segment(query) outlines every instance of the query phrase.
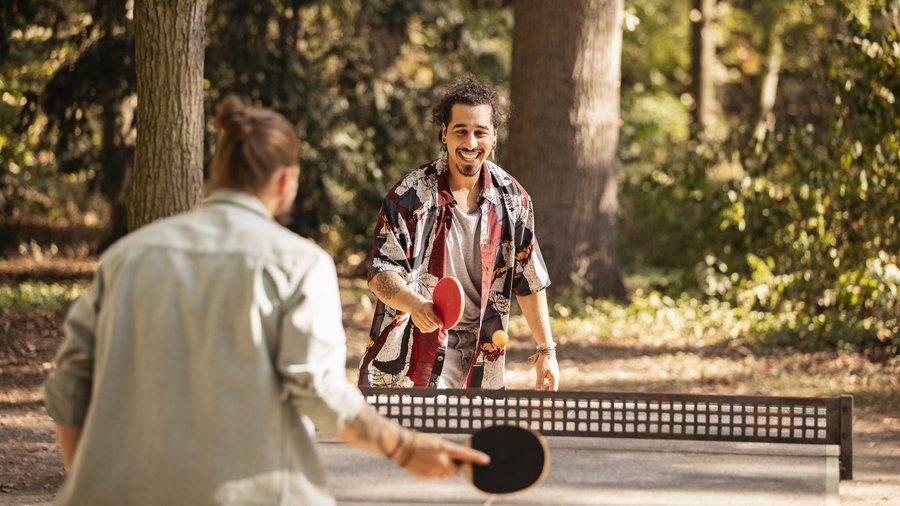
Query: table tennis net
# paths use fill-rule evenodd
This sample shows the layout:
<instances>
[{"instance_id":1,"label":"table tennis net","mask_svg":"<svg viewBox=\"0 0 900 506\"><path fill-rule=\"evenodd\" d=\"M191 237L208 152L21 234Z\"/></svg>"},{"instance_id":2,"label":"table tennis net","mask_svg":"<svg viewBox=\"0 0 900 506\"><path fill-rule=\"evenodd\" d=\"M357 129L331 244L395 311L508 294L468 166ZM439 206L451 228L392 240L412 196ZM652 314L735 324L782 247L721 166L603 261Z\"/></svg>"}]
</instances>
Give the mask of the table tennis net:
<instances>
[{"instance_id":1,"label":"table tennis net","mask_svg":"<svg viewBox=\"0 0 900 506\"><path fill-rule=\"evenodd\" d=\"M601 437L797 443L841 445L842 464L849 467L849 461L844 462L844 455L851 457L852 397L823 398L590 392L545 392L525 390L472 390L388 389L368 387L362 390L368 401L381 414L396 420L404 426L425 432L448 433L470 433L494 424L516 425L538 431L547 436Z\"/></svg>"}]
</instances>

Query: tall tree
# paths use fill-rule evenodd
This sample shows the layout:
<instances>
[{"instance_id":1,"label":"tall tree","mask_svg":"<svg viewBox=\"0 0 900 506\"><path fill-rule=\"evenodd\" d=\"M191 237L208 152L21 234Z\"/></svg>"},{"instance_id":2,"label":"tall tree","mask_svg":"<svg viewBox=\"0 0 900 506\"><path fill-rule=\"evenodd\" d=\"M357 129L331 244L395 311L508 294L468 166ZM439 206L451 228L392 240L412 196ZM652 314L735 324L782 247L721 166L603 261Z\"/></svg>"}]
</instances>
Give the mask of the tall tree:
<instances>
[{"instance_id":1,"label":"tall tree","mask_svg":"<svg viewBox=\"0 0 900 506\"><path fill-rule=\"evenodd\" d=\"M574 286L591 295L624 297L625 293L617 263L616 218L617 210L616 173L616 154L619 130L620 77L623 0L576 0L564 2L549 0L531 0L515 2L511 91L513 110L510 127L507 166L532 195L536 206L537 234L554 283Z\"/></svg>"},{"instance_id":2,"label":"tall tree","mask_svg":"<svg viewBox=\"0 0 900 506\"><path fill-rule=\"evenodd\" d=\"M716 47L713 30L717 0L692 0L692 8L690 12L691 28L691 90L695 103L692 112L692 119L694 124L693 133L705 138L709 138L713 132L713 128L719 109L715 94L716 90L714 75L714 68L716 64Z\"/></svg>"},{"instance_id":3,"label":"tall tree","mask_svg":"<svg viewBox=\"0 0 900 506\"><path fill-rule=\"evenodd\" d=\"M133 230L158 218L185 211L197 204L202 196L204 111L203 106L203 76L206 0L136 0L134 16L138 106L137 111L138 123L134 167L129 189L129 228Z\"/></svg>"},{"instance_id":4,"label":"tall tree","mask_svg":"<svg viewBox=\"0 0 900 506\"><path fill-rule=\"evenodd\" d=\"M764 60L764 73L761 80L756 125L753 131L753 139L757 154L762 150L762 146L766 133L774 128L775 118L774 110L779 80L784 54L784 47L782 39L785 22L785 7L783 2L766 2L768 8L761 12L756 18L762 33L761 55Z\"/></svg>"}]
</instances>

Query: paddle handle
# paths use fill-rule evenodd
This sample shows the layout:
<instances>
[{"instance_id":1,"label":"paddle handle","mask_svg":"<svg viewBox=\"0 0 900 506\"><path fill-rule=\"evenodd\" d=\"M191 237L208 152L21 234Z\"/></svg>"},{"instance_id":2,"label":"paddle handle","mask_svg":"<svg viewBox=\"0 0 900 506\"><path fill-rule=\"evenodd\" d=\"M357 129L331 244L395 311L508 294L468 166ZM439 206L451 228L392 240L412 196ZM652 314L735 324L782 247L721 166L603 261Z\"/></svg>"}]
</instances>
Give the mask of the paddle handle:
<instances>
[{"instance_id":1,"label":"paddle handle","mask_svg":"<svg viewBox=\"0 0 900 506\"><path fill-rule=\"evenodd\" d=\"M472 464L467 462L455 461L460 470L469 482L474 481L473 468Z\"/></svg>"}]
</instances>

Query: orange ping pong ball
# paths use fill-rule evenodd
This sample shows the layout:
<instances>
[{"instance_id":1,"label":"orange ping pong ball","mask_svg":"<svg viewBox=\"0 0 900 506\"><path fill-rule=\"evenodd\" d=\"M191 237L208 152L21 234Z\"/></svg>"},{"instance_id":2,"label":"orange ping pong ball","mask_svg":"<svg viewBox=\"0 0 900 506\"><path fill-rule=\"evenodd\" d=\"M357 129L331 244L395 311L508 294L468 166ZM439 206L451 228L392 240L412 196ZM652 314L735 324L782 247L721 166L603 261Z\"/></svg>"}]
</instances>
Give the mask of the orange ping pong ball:
<instances>
[{"instance_id":1,"label":"orange ping pong ball","mask_svg":"<svg viewBox=\"0 0 900 506\"><path fill-rule=\"evenodd\" d=\"M492 334L491 339L493 345L498 348L502 348L508 344L509 338L508 333L502 329L498 329Z\"/></svg>"}]
</instances>

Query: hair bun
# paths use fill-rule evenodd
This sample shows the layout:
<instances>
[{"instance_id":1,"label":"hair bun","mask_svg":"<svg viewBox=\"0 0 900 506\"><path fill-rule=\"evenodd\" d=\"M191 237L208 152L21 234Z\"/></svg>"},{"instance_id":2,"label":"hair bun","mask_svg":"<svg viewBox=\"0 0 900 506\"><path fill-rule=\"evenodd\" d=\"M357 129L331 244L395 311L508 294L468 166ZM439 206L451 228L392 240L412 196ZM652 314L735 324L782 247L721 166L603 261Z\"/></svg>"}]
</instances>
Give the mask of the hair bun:
<instances>
[{"instance_id":1,"label":"hair bun","mask_svg":"<svg viewBox=\"0 0 900 506\"><path fill-rule=\"evenodd\" d=\"M253 127L253 122L252 111L246 107L238 97L232 95L225 98L218 107L217 115L214 121L215 125L227 135L236 141L241 141L245 139L252 133Z\"/></svg>"}]
</instances>

